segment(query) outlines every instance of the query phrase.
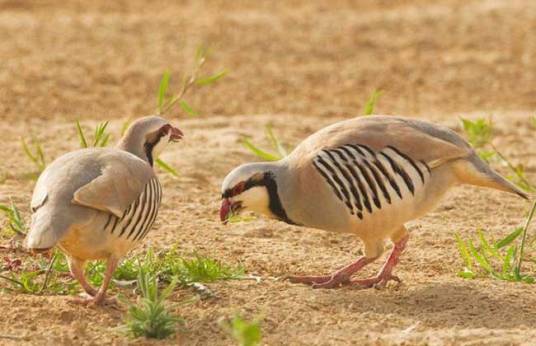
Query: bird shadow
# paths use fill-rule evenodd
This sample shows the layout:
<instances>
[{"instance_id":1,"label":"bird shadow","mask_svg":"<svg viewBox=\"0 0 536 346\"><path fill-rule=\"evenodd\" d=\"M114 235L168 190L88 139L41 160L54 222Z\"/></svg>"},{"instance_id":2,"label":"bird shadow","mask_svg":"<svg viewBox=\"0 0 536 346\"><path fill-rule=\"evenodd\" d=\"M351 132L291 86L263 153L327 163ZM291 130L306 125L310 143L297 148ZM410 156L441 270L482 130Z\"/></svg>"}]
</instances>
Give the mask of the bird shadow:
<instances>
[{"instance_id":1,"label":"bird shadow","mask_svg":"<svg viewBox=\"0 0 536 346\"><path fill-rule=\"evenodd\" d=\"M349 312L397 315L418 320L422 325L452 327L506 329L536 326L536 297L525 289L501 290L499 285L493 289L476 287L477 283L450 283L433 283L418 288L401 286L397 291L391 288L380 291L371 289L363 290L349 288L345 289L346 293L332 296L330 304L339 304L341 309L349 310Z\"/></svg>"}]
</instances>

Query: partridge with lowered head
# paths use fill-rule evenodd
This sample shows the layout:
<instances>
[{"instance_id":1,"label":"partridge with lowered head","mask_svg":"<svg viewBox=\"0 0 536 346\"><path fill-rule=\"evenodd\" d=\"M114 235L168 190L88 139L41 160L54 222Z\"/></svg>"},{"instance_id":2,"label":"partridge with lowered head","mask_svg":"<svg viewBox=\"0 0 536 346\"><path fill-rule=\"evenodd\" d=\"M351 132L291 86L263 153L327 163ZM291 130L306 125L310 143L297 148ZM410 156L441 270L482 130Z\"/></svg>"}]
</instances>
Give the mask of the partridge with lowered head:
<instances>
[{"instance_id":1,"label":"partridge with lowered head","mask_svg":"<svg viewBox=\"0 0 536 346\"><path fill-rule=\"evenodd\" d=\"M223 181L220 217L224 223L231 214L237 214L244 210L250 210L291 224L336 232L354 233L364 242L364 255L354 262L330 275L312 276L291 276L289 281L308 284L316 288L332 288L348 284L368 287L385 285L389 280L399 280L391 273L407 243L409 236L404 224L429 212L452 186L468 184L492 188L512 193L527 199L527 195L497 173L480 159L468 143L456 133L448 128L417 119L389 116L368 116L339 122L320 130L303 141L291 154L279 161L273 162L247 163L232 170ZM391 253L377 276L359 280L351 280L352 275L379 257L384 252L384 242L387 238L394 243Z\"/></svg>"}]
</instances>

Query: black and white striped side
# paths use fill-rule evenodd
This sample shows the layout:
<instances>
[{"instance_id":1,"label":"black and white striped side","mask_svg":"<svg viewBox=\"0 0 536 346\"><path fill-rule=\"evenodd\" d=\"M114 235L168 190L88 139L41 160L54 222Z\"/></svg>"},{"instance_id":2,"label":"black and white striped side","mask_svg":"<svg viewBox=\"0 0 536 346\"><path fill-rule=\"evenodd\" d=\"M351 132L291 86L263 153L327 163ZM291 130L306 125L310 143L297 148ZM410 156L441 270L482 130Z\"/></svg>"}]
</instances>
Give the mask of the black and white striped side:
<instances>
[{"instance_id":1,"label":"black and white striped side","mask_svg":"<svg viewBox=\"0 0 536 346\"><path fill-rule=\"evenodd\" d=\"M129 207L120 218L110 214L104 227L104 232L109 232L119 237L133 241L138 241L144 238L152 226L157 216L158 210L161 202L162 194L161 185L156 177L148 182L140 195Z\"/></svg>"},{"instance_id":2,"label":"black and white striped side","mask_svg":"<svg viewBox=\"0 0 536 346\"><path fill-rule=\"evenodd\" d=\"M381 209L387 205L396 203L401 200L413 197L417 189L425 185L431 174L431 170L425 162L414 160L409 156L392 146L386 147L380 151L375 151L365 145L350 144L323 150L315 157L313 163L315 167L329 185L334 193L346 206L351 214L363 219L365 212L371 214L376 210Z\"/></svg>"}]
</instances>

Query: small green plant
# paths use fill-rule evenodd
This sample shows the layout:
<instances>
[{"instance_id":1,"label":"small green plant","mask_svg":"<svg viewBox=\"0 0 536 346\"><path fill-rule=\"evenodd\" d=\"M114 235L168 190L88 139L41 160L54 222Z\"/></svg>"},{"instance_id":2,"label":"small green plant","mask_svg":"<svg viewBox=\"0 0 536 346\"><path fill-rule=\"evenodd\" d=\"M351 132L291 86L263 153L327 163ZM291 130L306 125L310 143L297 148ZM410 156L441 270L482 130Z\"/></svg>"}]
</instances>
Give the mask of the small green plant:
<instances>
[{"instance_id":1,"label":"small green plant","mask_svg":"<svg viewBox=\"0 0 536 346\"><path fill-rule=\"evenodd\" d=\"M515 165L510 162L491 142L493 135L493 124L491 120L480 118L473 121L467 119L461 118L462 125L465 133L470 143L476 150L480 158L487 162L497 159L510 170L510 174L508 174L507 178L524 190L528 192L536 192L536 185L532 184L526 177L524 168L522 164Z\"/></svg>"},{"instance_id":2,"label":"small green plant","mask_svg":"<svg viewBox=\"0 0 536 346\"><path fill-rule=\"evenodd\" d=\"M11 272L8 276L0 274L0 278L6 280L12 284L10 288L6 288L10 291L14 291L26 294L36 294L41 292L41 285L38 283L37 278L40 274L40 271L22 271L18 273Z\"/></svg>"},{"instance_id":3,"label":"small green plant","mask_svg":"<svg viewBox=\"0 0 536 346\"><path fill-rule=\"evenodd\" d=\"M165 301L171 294L175 286L175 281L172 281L164 290L160 291L158 281L157 274L149 272L145 266L139 266L139 271L137 281L139 290L141 291L141 297L136 304L130 304L125 321L125 328L132 336L137 337L143 336L149 338L164 339L176 333L178 324L182 322L182 319L169 313L165 305Z\"/></svg>"},{"instance_id":4,"label":"small green plant","mask_svg":"<svg viewBox=\"0 0 536 346\"><path fill-rule=\"evenodd\" d=\"M26 226L24 221L18 209L12 201L8 207L8 205L0 204L0 211L4 213L5 217L7 218L8 224L9 229L16 234L20 235L24 235L26 232Z\"/></svg>"},{"instance_id":5,"label":"small green plant","mask_svg":"<svg viewBox=\"0 0 536 346\"><path fill-rule=\"evenodd\" d=\"M224 320L220 321L220 325L226 332L230 334L239 346L254 346L259 345L262 339L262 334L260 325L260 321L257 319L251 321L247 321L239 315L235 315L231 321L226 321Z\"/></svg>"},{"instance_id":6,"label":"small green plant","mask_svg":"<svg viewBox=\"0 0 536 346\"><path fill-rule=\"evenodd\" d=\"M487 275L493 278L501 280L519 282L534 283L536 279L532 276L526 275L521 273L525 246L527 235L527 231L534 214L536 207L536 201L529 214L524 227L517 228L505 237L495 242L488 241L481 230L477 231L479 242L479 246L471 239L465 241L456 233L456 241L459 252L464 262L464 269L457 274L462 278L471 279L478 277L478 272L476 266L480 267ZM522 237L520 246L514 243L520 236Z\"/></svg>"},{"instance_id":7,"label":"small green plant","mask_svg":"<svg viewBox=\"0 0 536 346\"><path fill-rule=\"evenodd\" d=\"M227 74L227 70L223 70L208 76L199 76L202 68L206 61L208 50L203 47L199 47L196 52L195 60L195 64L191 72L183 76L181 86L179 90L174 96L170 96L169 87L171 76L170 71L165 71L160 81L160 82L157 94L157 114L164 114L168 112L177 104L178 104L183 113L189 116L197 116L198 114L188 103L184 98L187 92L193 87L203 87L214 83L222 78Z\"/></svg>"},{"instance_id":8,"label":"small green plant","mask_svg":"<svg viewBox=\"0 0 536 346\"><path fill-rule=\"evenodd\" d=\"M491 142L493 134L493 122L489 119L479 118L473 121L467 119L461 118L462 125L465 132L468 138L469 142L474 148L478 149L482 148Z\"/></svg>"},{"instance_id":9,"label":"small green plant","mask_svg":"<svg viewBox=\"0 0 536 346\"><path fill-rule=\"evenodd\" d=\"M44 152L41 144L33 137L31 141L31 146L23 139L21 139L22 148L25 154L30 161L35 165L37 169L37 173L42 172L46 166L46 162Z\"/></svg>"},{"instance_id":10,"label":"small green plant","mask_svg":"<svg viewBox=\"0 0 536 346\"><path fill-rule=\"evenodd\" d=\"M506 167L508 167L511 173L506 177L522 189L528 192L536 192L536 186L530 182L526 176L524 166L521 164L515 165L509 160L493 145L491 145L495 153Z\"/></svg>"},{"instance_id":11,"label":"small green plant","mask_svg":"<svg viewBox=\"0 0 536 346\"><path fill-rule=\"evenodd\" d=\"M265 135L272 147L272 149L276 153L271 153L260 148L254 144L252 142L249 138L245 137L242 139L242 143L244 146L246 148L256 156L263 160L268 161L276 161L281 159L288 155L288 153L286 149L281 142L273 132L271 125L267 125L265 129Z\"/></svg>"},{"instance_id":12,"label":"small green plant","mask_svg":"<svg viewBox=\"0 0 536 346\"><path fill-rule=\"evenodd\" d=\"M381 95L382 95L382 91L377 89L375 89L369 97L363 109L363 115L367 116L373 114L377 103L378 102Z\"/></svg>"},{"instance_id":13,"label":"small green plant","mask_svg":"<svg viewBox=\"0 0 536 346\"><path fill-rule=\"evenodd\" d=\"M110 138L110 134L106 130L109 123L110 122L106 121L105 122L98 124L95 129L94 134L94 139L91 147L103 147L107 146ZM87 138L81 126L79 121L77 119L76 124L76 128L81 148L88 148L89 146Z\"/></svg>"},{"instance_id":14,"label":"small green plant","mask_svg":"<svg viewBox=\"0 0 536 346\"><path fill-rule=\"evenodd\" d=\"M244 270L240 267L237 268L225 265L218 261L210 258L197 255L192 258L185 258L181 256L173 249L164 254L162 258L159 267L161 271L160 276L163 280L169 282L175 279L182 285L189 285L193 283L207 283L222 280L239 279L244 277Z\"/></svg>"},{"instance_id":15,"label":"small green plant","mask_svg":"<svg viewBox=\"0 0 536 346\"><path fill-rule=\"evenodd\" d=\"M63 254L55 250L50 259L46 260L44 258L26 257L23 262L21 259L9 260L8 265L1 269L0 279L9 284L7 287L2 287L3 290L12 291L27 294L43 294L47 292L55 294L74 294L78 292L77 282L73 280L68 273L69 269ZM17 266L12 264L17 262ZM5 262L9 259L4 258Z\"/></svg>"}]
</instances>

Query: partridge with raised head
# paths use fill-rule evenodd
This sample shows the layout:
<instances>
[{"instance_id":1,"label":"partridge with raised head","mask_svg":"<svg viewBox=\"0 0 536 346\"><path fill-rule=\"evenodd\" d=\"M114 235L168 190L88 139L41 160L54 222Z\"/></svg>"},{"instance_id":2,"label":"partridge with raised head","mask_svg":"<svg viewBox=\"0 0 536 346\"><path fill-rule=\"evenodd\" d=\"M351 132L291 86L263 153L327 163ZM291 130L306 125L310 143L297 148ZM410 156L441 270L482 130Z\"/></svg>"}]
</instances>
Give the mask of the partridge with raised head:
<instances>
[{"instance_id":1,"label":"partridge with raised head","mask_svg":"<svg viewBox=\"0 0 536 346\"><path fill-rule=\"evenodd\" d=\"M353 284L368 287L385 284L390 280L399 280L391 273L407 243L409 236L404 224L423 215L434 207L451 187L461 184L468 184L488 187L513 193L527 199L527 195L502 177L481 160L468 143L453 131L448 128L416 119L388 116L369 116L339 122L320 130L303 141L290 155L279 161L244 164L232 170L222 183L222 205L220 211L221 220L225 222L231 214L249 210L275 218L290 224L337 232L354 233L364 242L364 255L351 264L330 275L314 276L291 276L289 281L308 284L316 288L332 288L347 284ZM384 242L387 238L394 243L393 249L378 275L367 279L351 280L352 275L379 257L384 252Z\"/></svg>"},{"instance_id":2,"label":"partridge with raised head","mask_svg":"<svg viewBox=\"0 0 536 346\"><path fill-rule=\"evenodd\" d=\"M104 301L106 291L119 260L123 256L146 236L156 218L162 197L162 189L153 169L153 160L170 141L178 141L183 135L181 131L173 126L165 119L155 116L149 116L138 119L131 125L115 148L87 148L68 153L58 158L47 167L40 176L35 187L31 203L32 219L30 230L26 240L26 247L35 252L46 251L57 245L66 255L72 275L78 280L84 290L94 298L84 301L98 304ZM106 259L107 265L102 285L98 291L87 282L84 275L84 265L87 260Z\"/></svg>"}]
</instances>

